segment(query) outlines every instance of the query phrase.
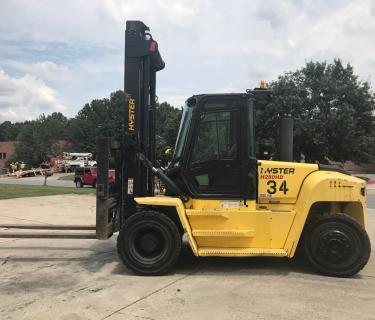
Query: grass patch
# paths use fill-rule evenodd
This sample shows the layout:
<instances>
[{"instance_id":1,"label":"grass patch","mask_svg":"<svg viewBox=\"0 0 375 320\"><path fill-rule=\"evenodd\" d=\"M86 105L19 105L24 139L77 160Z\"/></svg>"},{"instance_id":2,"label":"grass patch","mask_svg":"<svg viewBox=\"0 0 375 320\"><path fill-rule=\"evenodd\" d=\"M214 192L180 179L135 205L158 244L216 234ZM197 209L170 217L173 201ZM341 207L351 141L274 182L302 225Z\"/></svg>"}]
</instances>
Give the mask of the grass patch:
<instances>
[{"instance_id":1,"label":"grass patch","mask_svg":"<svg viewBox=\"0 0 375 320\"><path fill-rule=\"evenodd\" d=\"M48 196L52 195L69 194L94 194L96 190L95 188L78 188L62 187L42 186L20 185L0 184L0 200L7 199L29 197Z\"/></svg>"},{"instance_id":2,"label":"grass patch","mask_svg":"<svg viewBox=\"0 0 375 320\"><path fill-rule=\"evenodd\" d=\"M70 175L67 175L59 177L57 180L73 181L74 181L74 176L75 178L74 174Z\"/></svg>"}]
</instances>

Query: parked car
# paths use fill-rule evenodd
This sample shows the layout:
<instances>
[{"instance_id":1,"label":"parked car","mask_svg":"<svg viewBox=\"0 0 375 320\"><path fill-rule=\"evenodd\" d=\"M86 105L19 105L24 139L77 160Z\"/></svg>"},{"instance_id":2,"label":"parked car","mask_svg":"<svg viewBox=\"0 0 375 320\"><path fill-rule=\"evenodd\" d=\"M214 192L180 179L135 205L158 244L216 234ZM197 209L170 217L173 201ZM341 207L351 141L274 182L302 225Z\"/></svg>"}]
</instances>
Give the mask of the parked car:
<instances>
[{"instance_id":1,"label":"parked car","mask_svg":"<svg viewBox=\"0 0 375 320\"><path fill-rule=\"evenodd\" d=\"M91 185L92 187L96 187L97 175L97 167L88 166L86 167L82 167L76 168L75 172L74 183L75 183L77 188L81 188L85 185ZM110 175L109 173L108 178L109 183L113 183L115 181L115 177L111 174Z\"/></svg>"}]
</instances>

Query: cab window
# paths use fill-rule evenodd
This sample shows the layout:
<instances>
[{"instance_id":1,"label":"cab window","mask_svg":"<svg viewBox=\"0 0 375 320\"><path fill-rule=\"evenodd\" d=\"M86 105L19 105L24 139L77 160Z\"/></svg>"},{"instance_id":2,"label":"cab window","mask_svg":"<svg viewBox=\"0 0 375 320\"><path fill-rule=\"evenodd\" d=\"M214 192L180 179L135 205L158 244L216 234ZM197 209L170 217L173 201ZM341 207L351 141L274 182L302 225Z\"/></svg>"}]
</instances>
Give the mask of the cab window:
<instances>
[{"instance_id":1,"label":"cab window","mask_svg":"<svg viewBox=\"0 0 375 320\"><path fill-rule=\"evenodd\" d=\"M201 121L195 146L194 147L192 158L192 164L194 164L218 160L232 160L237 158L237 146L236 139L237 135L236 122L236 112L230 111L222 111L218 112L211 112L202 114Z\"/></svg>"}]
</instances>

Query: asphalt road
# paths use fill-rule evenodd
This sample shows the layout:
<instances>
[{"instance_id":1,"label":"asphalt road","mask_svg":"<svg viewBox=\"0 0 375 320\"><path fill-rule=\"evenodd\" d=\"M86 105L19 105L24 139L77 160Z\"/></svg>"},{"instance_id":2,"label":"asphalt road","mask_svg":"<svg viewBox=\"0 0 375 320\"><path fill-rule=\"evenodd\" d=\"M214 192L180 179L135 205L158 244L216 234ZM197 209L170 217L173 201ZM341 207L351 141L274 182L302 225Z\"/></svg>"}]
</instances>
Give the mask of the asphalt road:
<instances>
[{"instance_id":1,"label":"asphalt road","mask_svg":"<svg viewBox=\"0 0 375 320\"><path fill-rule=\"evenodd\" d=\"M0 319L9 320L35 319L42 320L54 319L59 320L179 320L204 319L226 320L230 319L243 320L253 319L262 320L303 320L338 319L343 320L374 319L375 309L375 260L372 256L366 267L355 277L346 279L326 277L316 274L309 264L300 259L266 258L195 258L186 243L173 273L160 277L137 277L120 263L116 250L116 235L106 241L91 240L43 239L0 239ZM46 197L0 200L0 220L5 223L95 224L95 195L65 195ZM369 209L368 230L373 245L375 240L375 209Z\"/></svg>"},{"instance_id":2,"label":"asphalt road","mask_svg":"<svg viewBox=\"0 0 375 320\"><path fill-rule=\"evenodd\" d=\"M44 176L37 176L35 177L29 177L21 178L17 179L12 177L10 178L0 178L0 184L9 184L30 185L43 185L44 183ZM71 181L62 180L58 180L58 178L67 175L72 175L72 173L65 174L63 173L55 173L55 174L47 178L47 185L51 186L64 187L75 187L75 184Z\"/></svg>"},{"instance_id":3,"label":"asphalt road","mask_svg":"<svg viewBox=\"0 0 375 320\"><path fill-rule=\"evenodd\" d=\"M368 194L368 208L370 208L375 209L375 193L373 194Z\"/></svg>"}]
</instances>

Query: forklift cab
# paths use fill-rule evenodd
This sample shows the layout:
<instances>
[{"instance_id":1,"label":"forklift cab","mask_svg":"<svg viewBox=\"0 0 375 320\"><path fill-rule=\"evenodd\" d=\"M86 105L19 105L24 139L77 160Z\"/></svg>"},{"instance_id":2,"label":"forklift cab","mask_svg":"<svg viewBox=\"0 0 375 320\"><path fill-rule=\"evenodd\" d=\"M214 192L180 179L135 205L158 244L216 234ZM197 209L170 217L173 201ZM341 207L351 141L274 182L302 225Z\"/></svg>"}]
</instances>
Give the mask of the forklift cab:
<instances>
[{"instance_id":1,"label":"forklift cab","mask_svg":"<svg viewBox=\"0 0 375 320\"><path fill-rule=\"evenodd\" d=\"M188 99L184 108L173 157L167 173L187 195L193 198L222 199L256 199L257 162L255 155L255 141L254 137L255 125L255 104L267 102L270 97L270 90L256 89L243 94L196 95Z\"/></svg>"}]
</instances>

